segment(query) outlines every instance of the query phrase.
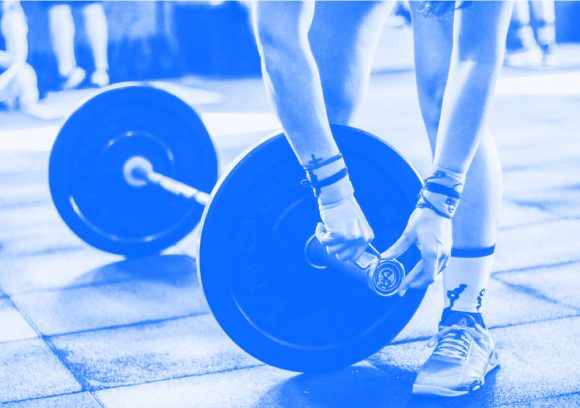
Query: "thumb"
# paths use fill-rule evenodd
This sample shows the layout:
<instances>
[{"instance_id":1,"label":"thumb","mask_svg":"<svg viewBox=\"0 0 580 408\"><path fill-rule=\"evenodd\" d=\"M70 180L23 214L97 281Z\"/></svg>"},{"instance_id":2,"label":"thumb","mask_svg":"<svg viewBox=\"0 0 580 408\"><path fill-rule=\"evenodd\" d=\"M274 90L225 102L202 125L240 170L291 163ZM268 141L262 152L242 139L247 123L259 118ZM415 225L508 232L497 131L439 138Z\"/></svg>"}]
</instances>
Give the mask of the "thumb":
<instances>
[{"instance_id":1,"label":"thumb","mask_svg":"<svg viewBox=\"0 0 580 408\"><path fill-rule=\"evenodd\" d=\"M322 244L325 240L325 238L327 234L326 228L322 222L318 222L315 231L315 235L318 241Z\"/></svg>"},{"instance_id":2,"label":"thumb","mask_svg":"<svg viewBox=\"0 0 580 408\"><path fill-rule=\"evenodd\" d=\"M399 257L402 254L408 249L412 242L410 237L405 231L398 240L386 251L382 255L383 258L390 259Z\"/></svg>"}]
</instances>

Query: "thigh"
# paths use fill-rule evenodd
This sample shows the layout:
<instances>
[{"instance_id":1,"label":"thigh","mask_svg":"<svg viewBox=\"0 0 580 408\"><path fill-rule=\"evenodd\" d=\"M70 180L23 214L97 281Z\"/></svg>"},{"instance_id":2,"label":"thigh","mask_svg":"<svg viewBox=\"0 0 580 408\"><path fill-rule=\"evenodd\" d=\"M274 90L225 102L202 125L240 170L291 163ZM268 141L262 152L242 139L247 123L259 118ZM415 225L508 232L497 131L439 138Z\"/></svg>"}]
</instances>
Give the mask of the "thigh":
<instances>
[{"instance_id":1,"label":"thigh","mask_svg":"<svg viewBox=\"0 0 580 408\"><path fill-rule=\"evenodd\" d=\"M502 63L507 33L514 2L508 1L486 1L484 2L472 2L471 6L461 9L456 12L454 32L454 41L455 45L454 60L461 61L469 61L497 65Z\"/></svg>"},{"instance_id":2,"label":"thigh","mask_svg":"<svg viewBox=\"0 0 580 408\"><path fill-rule=\"evenodd\" d=\"M351 1L344 2L336 1L321 1L316 3L315 12L309 34L310 44L319 69L330 120L334 122L348 122L352 114L363 95L369 80L375 50L387 17L393 4L385 1L365 1L361 2Z\"/></svg>"}]
</instances>

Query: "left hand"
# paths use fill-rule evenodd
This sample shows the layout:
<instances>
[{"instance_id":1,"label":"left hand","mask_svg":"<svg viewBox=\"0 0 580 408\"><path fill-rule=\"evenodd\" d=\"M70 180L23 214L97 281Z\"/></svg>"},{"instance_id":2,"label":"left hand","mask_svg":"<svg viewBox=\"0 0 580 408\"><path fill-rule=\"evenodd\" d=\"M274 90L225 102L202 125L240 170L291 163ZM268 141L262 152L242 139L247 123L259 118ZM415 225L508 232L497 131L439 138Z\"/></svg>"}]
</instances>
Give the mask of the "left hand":
<instances>
[{"instance_id":1,"label":"left hand","mask_svg":"<svg viewBox=\"0 0 580 408\"><path fill-rule=\"evenodd\" d=\"M400 238L386 251L382 254L382 258L396 258L403 254L413 244L417 246L421 254L421 259L402 282L398 292L400 296L404 295L408 288L425 288L435 281L438 275L446 266L450 255L452 244L452 224L451 219L444 218L427 208L416 208L411 215L404 231Z\"/></svg>"}]
</instances>

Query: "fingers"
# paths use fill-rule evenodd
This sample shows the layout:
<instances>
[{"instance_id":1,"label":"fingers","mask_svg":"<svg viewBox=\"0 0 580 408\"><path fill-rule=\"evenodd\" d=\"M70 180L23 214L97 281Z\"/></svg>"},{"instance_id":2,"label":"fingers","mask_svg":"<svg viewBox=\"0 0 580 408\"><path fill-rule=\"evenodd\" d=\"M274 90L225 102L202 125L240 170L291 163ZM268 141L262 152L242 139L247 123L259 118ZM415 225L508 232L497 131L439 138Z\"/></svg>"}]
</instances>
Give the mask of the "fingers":
<instances>
[{"instance_id":1,"label":"fingers","mask_svg":"<svg viewBox=\"0 0 580 408\"><path fill-rule=\"evenodd\" d=\"M405 278L401 284L398 291L399 296L404 296L409 287L409 286L416 278L418 274L422 271L423 267L423 262L424 261L420 260L411 271Z\"/></svg>"},{"instance_id":2,"label":"fingers","mask_svg":"<svg viewBox=\"0 0 580 408\"><path fill-rule=\"evenodd\" d=\"M326 249L328 254L335 256L340 260L347 261L356 261L366 249L371 240L368 234L361 233L357 235L357 234L342 235L327 231L323 223L318 223L315 232L316 237L319 241Z\"/></svg>"},{"instance_id":3,"label":"fingers","mask_svg":"<svg viewBox=\"0 0 580 408\"><path fill-rule=\"evenodd\" d=\"M381 256L388 259L396 258L403 254L410 246L413 242L409 235L405 231L400 238L386 251Z\"/></svg>"},{"instance_id":4,"label":"fingers","mask_svg":"<svg viewBox=\"0 0 580 408\"><path fill-rule=\"evenodd\" d=\"M399 287L398 294L403 297L409 288L420 289L428 286L435 281L435 279L438 273L439 265L437 256L425 255L422 254L422 258L405 278Z\"/></svg>"},{"instance_id":5,"label":"fingers","mask_svg":"<svg viewBox=\"0 0 580 408\"><path fill-rule=\"evenodd\" d=\"M421 274L419 279L416 279L408 285L411 288L424 288L428 286L435 281L435 278L438 272L438 262L436 256L423 256L423 270Z\"/></svg>"}]
</instances>

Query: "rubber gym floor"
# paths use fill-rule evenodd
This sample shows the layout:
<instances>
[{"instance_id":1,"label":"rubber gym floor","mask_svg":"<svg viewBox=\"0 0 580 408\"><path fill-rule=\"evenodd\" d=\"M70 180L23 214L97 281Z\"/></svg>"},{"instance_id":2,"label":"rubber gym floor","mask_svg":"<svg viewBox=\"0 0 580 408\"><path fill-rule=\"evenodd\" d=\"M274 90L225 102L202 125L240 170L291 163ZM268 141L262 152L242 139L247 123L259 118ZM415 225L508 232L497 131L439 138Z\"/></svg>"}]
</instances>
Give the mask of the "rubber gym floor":
<instances>
[{"instance_id":1,"label":"rubber gym floor","mask_svg":"<svg viewBox=\"0 0 580 408\"><path fill-rule=\"evenodd\" d=\"M385 407L580 406L580 273L580 46L563 46L557 51L562 67L548 70L504 69L497 86L497 97L490 116L491 127L499 146L504 169L504 201L495 267L484 304L485 316L498 343L502 367L488 377L486 387L473 395L456 399L422 398L411 396L411 385L420 366L429 353L424 344L435 331L442 302L440 282L433 285L415 317L393 343L359 364L336 372L314 375L301 375L268 367L248 356L222 333L206 307L196 278L194 238L188 238L159 257L129 260L100 252L79 241L60 220L51 203L47 183L48 152L62 118L90 89L50 95L32 114L0 113L0 405L7 407ZM214 138L223 170L239 153L278 127L259 79L216 81L190 77L162 82L198 110ZM377 66L367 98L355 125L388 139L423 172L429 167L428 148L418 109L411 66Z\"/></svg>"}]
</instances>

